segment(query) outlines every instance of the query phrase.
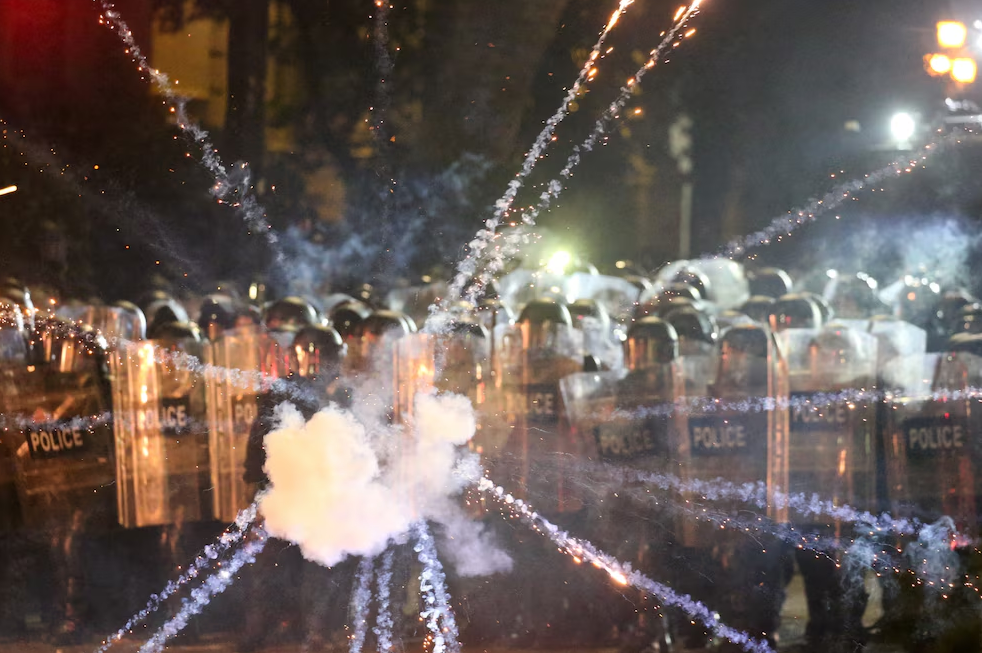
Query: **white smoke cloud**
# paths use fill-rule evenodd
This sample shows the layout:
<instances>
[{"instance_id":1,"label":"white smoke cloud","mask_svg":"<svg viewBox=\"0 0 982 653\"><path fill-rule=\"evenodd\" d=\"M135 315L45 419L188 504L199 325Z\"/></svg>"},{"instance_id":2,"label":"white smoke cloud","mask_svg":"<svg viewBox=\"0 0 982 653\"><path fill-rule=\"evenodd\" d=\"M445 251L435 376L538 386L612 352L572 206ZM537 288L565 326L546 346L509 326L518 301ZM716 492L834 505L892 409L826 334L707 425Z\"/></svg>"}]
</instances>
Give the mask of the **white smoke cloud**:
<instances>
[{"instance_id":1,"label":"white smoke cloud","mask_svg":"<svg viewBox=\"0 0 982 653\"><path fill-rule=\"evenodd\" d=\"M271 488L261 499L260 506L269 534L299 544L306 558L331 567L350 554L375 555L383 551L390 537L407 530L412 517L406 497L395 492L384 482L376 455L369 443L365 428L351 414L333 407L322 409L307 423L297 409L290 404L284 404L277 408L279 427L267 435L264 442L267 454L266 471L271 481Z\"/></svg>"},{"instance_id":2,"label":"white smoke cloud","mask_svg":"<svg viewBox=\"0 0 982 653\"><path fill-rule=\"evenodd\" d=\"M479 463L474 455L460 448L474 436L477 422L469 400L461 395L417 394L411 426L404 429L385 424L372 410L365 414L328 406L306 421L291 403L277 408L277 428L265 437L266 466L271 488L261 497L259 507L269 534L298 544L306 558L331 567L350 555L374 556L382 552L391 540L402 540L413 522L426 518L446 525L448 553L462 575L480 575L510 570L511 560L478 525L469 521L452 498L475 479Z\"/></svg>"}]
</instances>

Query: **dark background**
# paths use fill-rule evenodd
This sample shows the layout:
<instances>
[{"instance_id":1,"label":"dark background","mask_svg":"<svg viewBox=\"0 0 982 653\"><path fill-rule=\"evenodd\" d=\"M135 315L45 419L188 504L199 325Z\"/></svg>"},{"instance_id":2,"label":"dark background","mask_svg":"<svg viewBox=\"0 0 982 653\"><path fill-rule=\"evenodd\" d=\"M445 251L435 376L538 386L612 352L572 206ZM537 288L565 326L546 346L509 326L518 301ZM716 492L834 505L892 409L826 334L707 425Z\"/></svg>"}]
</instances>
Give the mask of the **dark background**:
<instances>
[{"instance_id":1,"label":"dark background","mask_svg":"<svg viewBox=\"0 0 982 653\"><path fill-rule=\"evenodd\" d=\"M226 161L249 160L272 225L314 246L289 246L299 270L311 257L331 263L313 274L338 290L367 278L384 285L416 276L461 254L548 116L555 110L615 4L582 0L425 0L396 2L389 16L389 44L395 68L380 96L371 1L282 0L296 18L287 38L268 39L268 0L223 1L127 0L115 3L140 40L148 38L152 16L179 30L185 19L199 13L230 18L227 116L215 138ZM560 200L540 222L597 264L628 257L652 268L676 256L679 176L667 145L668 126L684 113L694 120L694 253L715 251L733 235L749 232L831 187L830 172L858 176L896 158L887 148L889 118L900 109L920 114L925 124L941 110L947 89L923 71L922 56L933 48L934 21L966 8L921 0L708 0L692 25L699 30L667 63L651 71L603 146L585 157ZM98 23L98 4L87 0L0 0L0 116L5 120L0 185L18 184L20 191L0 199L0 271L68 297L130 297L164 282L197 292L227 278L239 283L276 274L264 239L248 235L241 219L209 197L210 176L195 164L200 153L178 136L164 104L125 56L116 35ZM885 195L847 206L842 220L808 226L785 243L762 250L759 260L800 269L830 264L893 276L909 265L926 265L946 247L973 246L979 203L974 147L935 158L928 170L892 184ZM670 23L678 3L655 0L634 4L607 42L614 47L566 123L517 204L534 203L539 185L551 178ZM254 103L268 57L292 58L301 74L300 92L290 98ZM306 172L328 163L345 191L326 219ZM911 256L901 235L937 222L947 229L927 257ZM267 152L263 124L289 125L296 135L291 152ZM366 108L384 110L384 139L373 140L369 126L380 116Z\"/></svg>"}]
</instances>

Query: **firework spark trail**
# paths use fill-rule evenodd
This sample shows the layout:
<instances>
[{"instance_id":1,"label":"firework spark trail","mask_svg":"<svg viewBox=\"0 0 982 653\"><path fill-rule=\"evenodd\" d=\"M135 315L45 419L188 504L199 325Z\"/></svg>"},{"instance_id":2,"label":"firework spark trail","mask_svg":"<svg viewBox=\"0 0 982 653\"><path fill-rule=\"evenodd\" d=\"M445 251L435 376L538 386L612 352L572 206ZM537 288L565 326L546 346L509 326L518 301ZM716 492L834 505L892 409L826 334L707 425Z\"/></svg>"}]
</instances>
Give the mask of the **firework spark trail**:
<instances>
[{"instance_id":1,"label":"firework spark trail","mask_svg":"<svg viewBox=\"0 0 982 653\"><path fill-rule=\"evenodd\" d=\"M376 579L376 599L378 607L376 622L372 632L376 635L379 653L385 653L393 649L393 629L394 625L391 602L391 585L393 573L394 551L391 547L383 556L380 570Z\"/></svg>"},{"instance_id":2,"label":"firework spark trail","mask_svg":"<svg viewBox=\"0 0 982 653\"><path fill-rule=\"evenodd\" d=\"M267 219L265 211L251 192L250 175L244 163L231 173L227 169L210 137L209 133L191 119L187 112L187 98L179 94L167 75L152 67L136 41L132 32L110 0L92 0L100 5L102 12L99 22L115 32L126 47L126 53L138 66L138 71L147 73L160 93L173 104L172 111L181 130L200 147L202 152L201 163L216 180L210 191L219 204L226 204L236 211L253 231L263 235L274 252L277 264L283 264L284 258L277 237Z\"/></svg>"},{"instance_id":3,"label":"firework spark trail","mask_svg":"<svg viewBox=\"0 0 982 653\"><path fill-rule=\"evenodd\" d=\"M426 621L432 643L432 653L460 653L459 634L454 615L450 605L450 598L445 585L445 577L442 565L438 558L435 543L425 522L419 521L414 523L411 529L416 540L414 550L422 567L420 578L420 590L423 595L425 605L419 617Z\"/></svg>"},{"instance_id":4,"label":"firework spark trail","mask_svg":"<svg viewBox=\"0 0 982 653\"><path fill-rule=\"evenodd\" d=\"M159 594L152 595L145 608L131 617L122 628L104 640L96 653L104 653L153 613L171 596L217 562L222 555L243 540L244 536L256 519L257 503L253 504L239 512L234 522L237 531L224 531L216 544L207 545L194 561L185 573L175 580L170 581Z\"/></svg>"},{"instance_id":5,"label":"firework spark trail","mask_svg":"<svg viewBox=\"0 0 982 653\"><path fill-rule=\"evenodd\" d=\"M675 493L685 498L697 497L702 500L710 502L734 501L761 508L789 509L802 516L824 518L856 525L857 531L862 530L870 535L889 534L901 536L914 534L923 524L917 519L894 518L889 513L875 514L823 499L816 494L798 493L787 493L776 489L773 494L773 505L768 504L766 484L762 481L739 484L723 480L686 479L670 474L652 472L608 464L582 463L580 469L585 475L599 475L601 481L613 481L621 484L638 483Z\"/></svg>"},{"instance_id":6,"label":"firework spark trail","mask_svg":"<svg viewBox=\"0 0 982 653\"><path fill-rule=\"evenodd\" d=\"M371 590L371 584L373 573L374 558L364 556L359 564L351 599L354 616L353 632L349 644L349 653L361 653L368 630L368 622L372 595Z\"/></svg>"},{"instance_id":7,"label":"firework spark trail","mask_svg":"<svg viewBox=\"0 0 982 653\"><path fill-rule=\"evenodd\" d=\"M391 103L391 92L394 63L389 50L388 18L391 7L390 0L374 0L375 10L373 17L374 27L373 31L376 66L379 78L376 85L374 105L369 108L372 118L371 129L378 153L375 162L375 172L378 178L385 181L380 191L380 199L381 203L379 221L382 247L373 269L375 277L372 282L378 284L390 271L392 261L391 244L395 226L391 223L393 215L393 204L397 183L394 177L391 162L391 144L387 121Z\"/></svg>"},{"instance_id":8,"label":"firework spark trail","mask_svg":"<svg viewBox=\"0 0 982 653\"><path fill-rule=\"evenodd\" d=\"M153 250L172 259L189 271L195 271L198 265L184 256L163 224L163 220L137 200L132 192L120 187L114 180L104 180L99 186L103 192L98 194L98 203L93 203L92 209L116 221L124 218L133 228L132 234L138 234L142 241ZM76 173L70 164L59 164L54 149L37 146L28 141L24 130L16 129L5 120L0 117L0 139L5 141L16 135L21 136L16 145L20 155L30 163L52 170L58 169L59 173L56 177L62 183L70 187L78 197L91 197L96 194L81 182L89 179L84 174Z\"/></svg>"},{"instance_id":9,"label":"firework spark trail","mask_svg":"<svg viewBox=\"0 0 982 653\"><path fill-rule=\"evenodd\" d=\"M620 0L617 9L614 11L573 84L568 91L559 109L546 121L545 126L526 155L520 171L509 184L505 194L496 201L493 215L485 222L485 226L469 244L470 255L459 262L457 274L448 293L448 298L459 298L469 279L473 277L482 254L491 245L498 227L511 208L518 193L553 139L556 128L568 115L570 105L578 95L584 83L588 82L595 74L595 66L608 35L634 0Z\"/></svg>"},{"instance_id":10,"label":"firework spark trail","mask_svg":"<svg viewBox=\"0 0 982 653\"><path fill-rule=\"evenodd\" d=\"M905 162L897 161L875 171L866 174L861 178L839 184L820 199L813 199L804 206L772 220L769 226L755 233L733 239L715 258L723 257L732 258L744 255L748 250L767 245L776 240L780 240L802 226L809 223L841 206L848 200L856 199L856 195L859 191L905 174L910 174L924 164L930 156L947 146L961 143L963 138L973 130L967 129L963 131L955 132L926 145L912 158Z\"/></svg>"},{"instance_id":11,"label":"firework spark trail","mask_svg":"<svg viewBox=\"0 0 982 653\"><path fill-rule=\"evenodd\" d=\"M522 213L522 223L529 227L534 226L538 214L550 207L553 200L559 197L564 187L562 181L571 177L573 169L580 163L583 153L591 151L611 122L615 119L647 72L655 66L668 50L678 45L676 38L691 18L697 14L701 0L695 0L691 5L680 11L673 26L666 34L662 42L650 53L650 57L627 82L617 97L608 107L597 121L591 134L581 143L574 148L558 178L551 180L547 185L547 190L541 193L538 205ZM444 307L448 307L460 299L460 291L469 284L462 297L473 305L485 287L504 266L506 259L519 251L523 239L514 236L506 237L502 246L490 249L490 244L495 236L494 230L484 229L470 246L477 245L477 251L471 252L458 267L458 273L452 285L458 292L448 292ZM485 251L489 252L486 262L483 255ZM484 267L477 271L482 262Z\"/></svg>"},{"instance_id":12,"label":"firework spark trail","mask_svg":"<svg viewBox=\"0 0 982 653\"><path fill-rule=\"evenodd\" d=\"M215 573L205 578L201 585L192 590L189 599L185 600L180 611L160 627L148 641L139 649L139 653L159 653L163 651L168 640L180 633L188 624L191 618L201 613L215 596L225 591L236 579L235 574L248 564L252 564L267 542L268 536L262 527L256 527L251 530L250 537L239 551Z\"/></svg>"},{"instance_id":13,"label":"firework spark trail","mask_svg":"<svg viewBox=\"0 0 982 653\"><path fill-rule=\"evenodd\" d=\"M571 536L533 510L528 504L510 494L486 478L481 478L476 487L481 493L491 497L514 518L521 520L533 529L547 537L567 554L578 560L586 560L605 572L618 584L632 586L659 598L664 603L681 609L708 629L753 653L774 653L766 642L753 638L745 632L734 629L718 621L714 612L688 595L681 595L665 585L652 580L585 541Z\"/></svg>"}]
</instances>

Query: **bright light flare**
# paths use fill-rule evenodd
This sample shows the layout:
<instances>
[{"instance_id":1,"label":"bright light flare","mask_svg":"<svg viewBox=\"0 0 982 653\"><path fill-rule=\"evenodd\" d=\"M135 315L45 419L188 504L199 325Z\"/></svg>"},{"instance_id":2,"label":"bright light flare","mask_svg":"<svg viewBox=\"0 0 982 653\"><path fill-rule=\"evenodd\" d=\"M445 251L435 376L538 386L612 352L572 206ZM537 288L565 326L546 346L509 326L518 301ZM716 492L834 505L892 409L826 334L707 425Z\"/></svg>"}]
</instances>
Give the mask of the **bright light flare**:
<instances>
[{"instance_id":1,"label":"bright light flare","mask_svg":"<svg viewBox=\"0 0 982 653\"><path fill-rule=\"evenodd\" d=\"M951 76L955 81L964 84L971 84L976 80L977 74L977 64L972 58L959 58L952 61Z\"/></svg>"},{"instance_id":2,"label":"bright light flare","mask_svg":"<svg viewBox=\"0 0 982 653\"><path fill-rule=\"evenodd\" d=\"M572 261L572 257L570 253L565 251L557 251L550 259L546 266L546 271L552 274L561 275L565 273L565 271Z\"/></svg>"},{"instance_id":3,"label":"bright light flare","mask_svg":"<svg viewBox=\"0 0 982 653\"><path fill-rule=\"evenodd\" d=\"M18 187L16 185L12 185L4 188L0 188L0 196L13 193L17 191Z\"/></svg>"},{"instance_id":4,"label":"bright light flare","mask_svg":"<svg viewBox=\"0 0 982 653\"><path fill-rule=\"evenodd\" d=\"M937 24L937 40L940 46L944 48L960 48L965 45L967 38L967 29L964 23L956 21L942 21Z\"/></svg>"},{"instance_id":5,"label":"bright light flare","mask_svg":"<svg viewBox=\"0 0 982 653\"><path fill-rule=\"evenodd\" d=\"M941 54L932 54L927 56L927 71L934 76L942 76L951 72L952 66L952 61L947 55Z\"/></svg>"},{"instance_id":6,"label":"bright light flare","mask_svg":"<svg viewBox=\"0 0 982 653\"><path fill-rule=\"evenodd\" d=\"M890 127L891 133L895 141L902 143L908 142L914 134L916 129L916 123L913 117L908 113L901 112L893 116L890 123Z\"/></svg>"},{"instance_id":7,"label":"bright light flare","mask_svg":"<svg viewBox=\"0 0 982 653\"><path fill-rule=\"evenodd\" d=\"M674 21L678 21L688 8L684 6L681 6L677 11L673 19Z\"/></svg>"}]
</instances>

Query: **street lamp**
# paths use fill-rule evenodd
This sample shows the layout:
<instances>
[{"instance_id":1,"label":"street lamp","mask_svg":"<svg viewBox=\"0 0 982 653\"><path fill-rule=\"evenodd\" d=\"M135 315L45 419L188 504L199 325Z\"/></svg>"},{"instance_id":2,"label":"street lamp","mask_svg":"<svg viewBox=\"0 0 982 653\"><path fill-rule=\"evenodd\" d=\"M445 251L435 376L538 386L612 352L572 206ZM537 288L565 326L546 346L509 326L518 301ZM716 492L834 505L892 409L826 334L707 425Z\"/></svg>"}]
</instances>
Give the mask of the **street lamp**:
<instances>
[{"instance_id":1,"label":"street lamp","mask_svg":"<svg viewBox=\"0 0 982 653\"><path fill-rule=\"evenodd\" d=\"M10 194L17 191L17 185L12 185L4 188L0 188L0 196Z\"/></svg>"},{"instance_id":2,"label":"street lamp","mask_svg":"<svg viewBox=\"0 0 982 653\"><path fill-rule=\"evenodd\" d=\"M916 131L916 122L914 118L910 113L902 112L894 115L891 120L890 124L890 128L893 139L899 144L908 144Z\"/></svg>"}]
</instances>

